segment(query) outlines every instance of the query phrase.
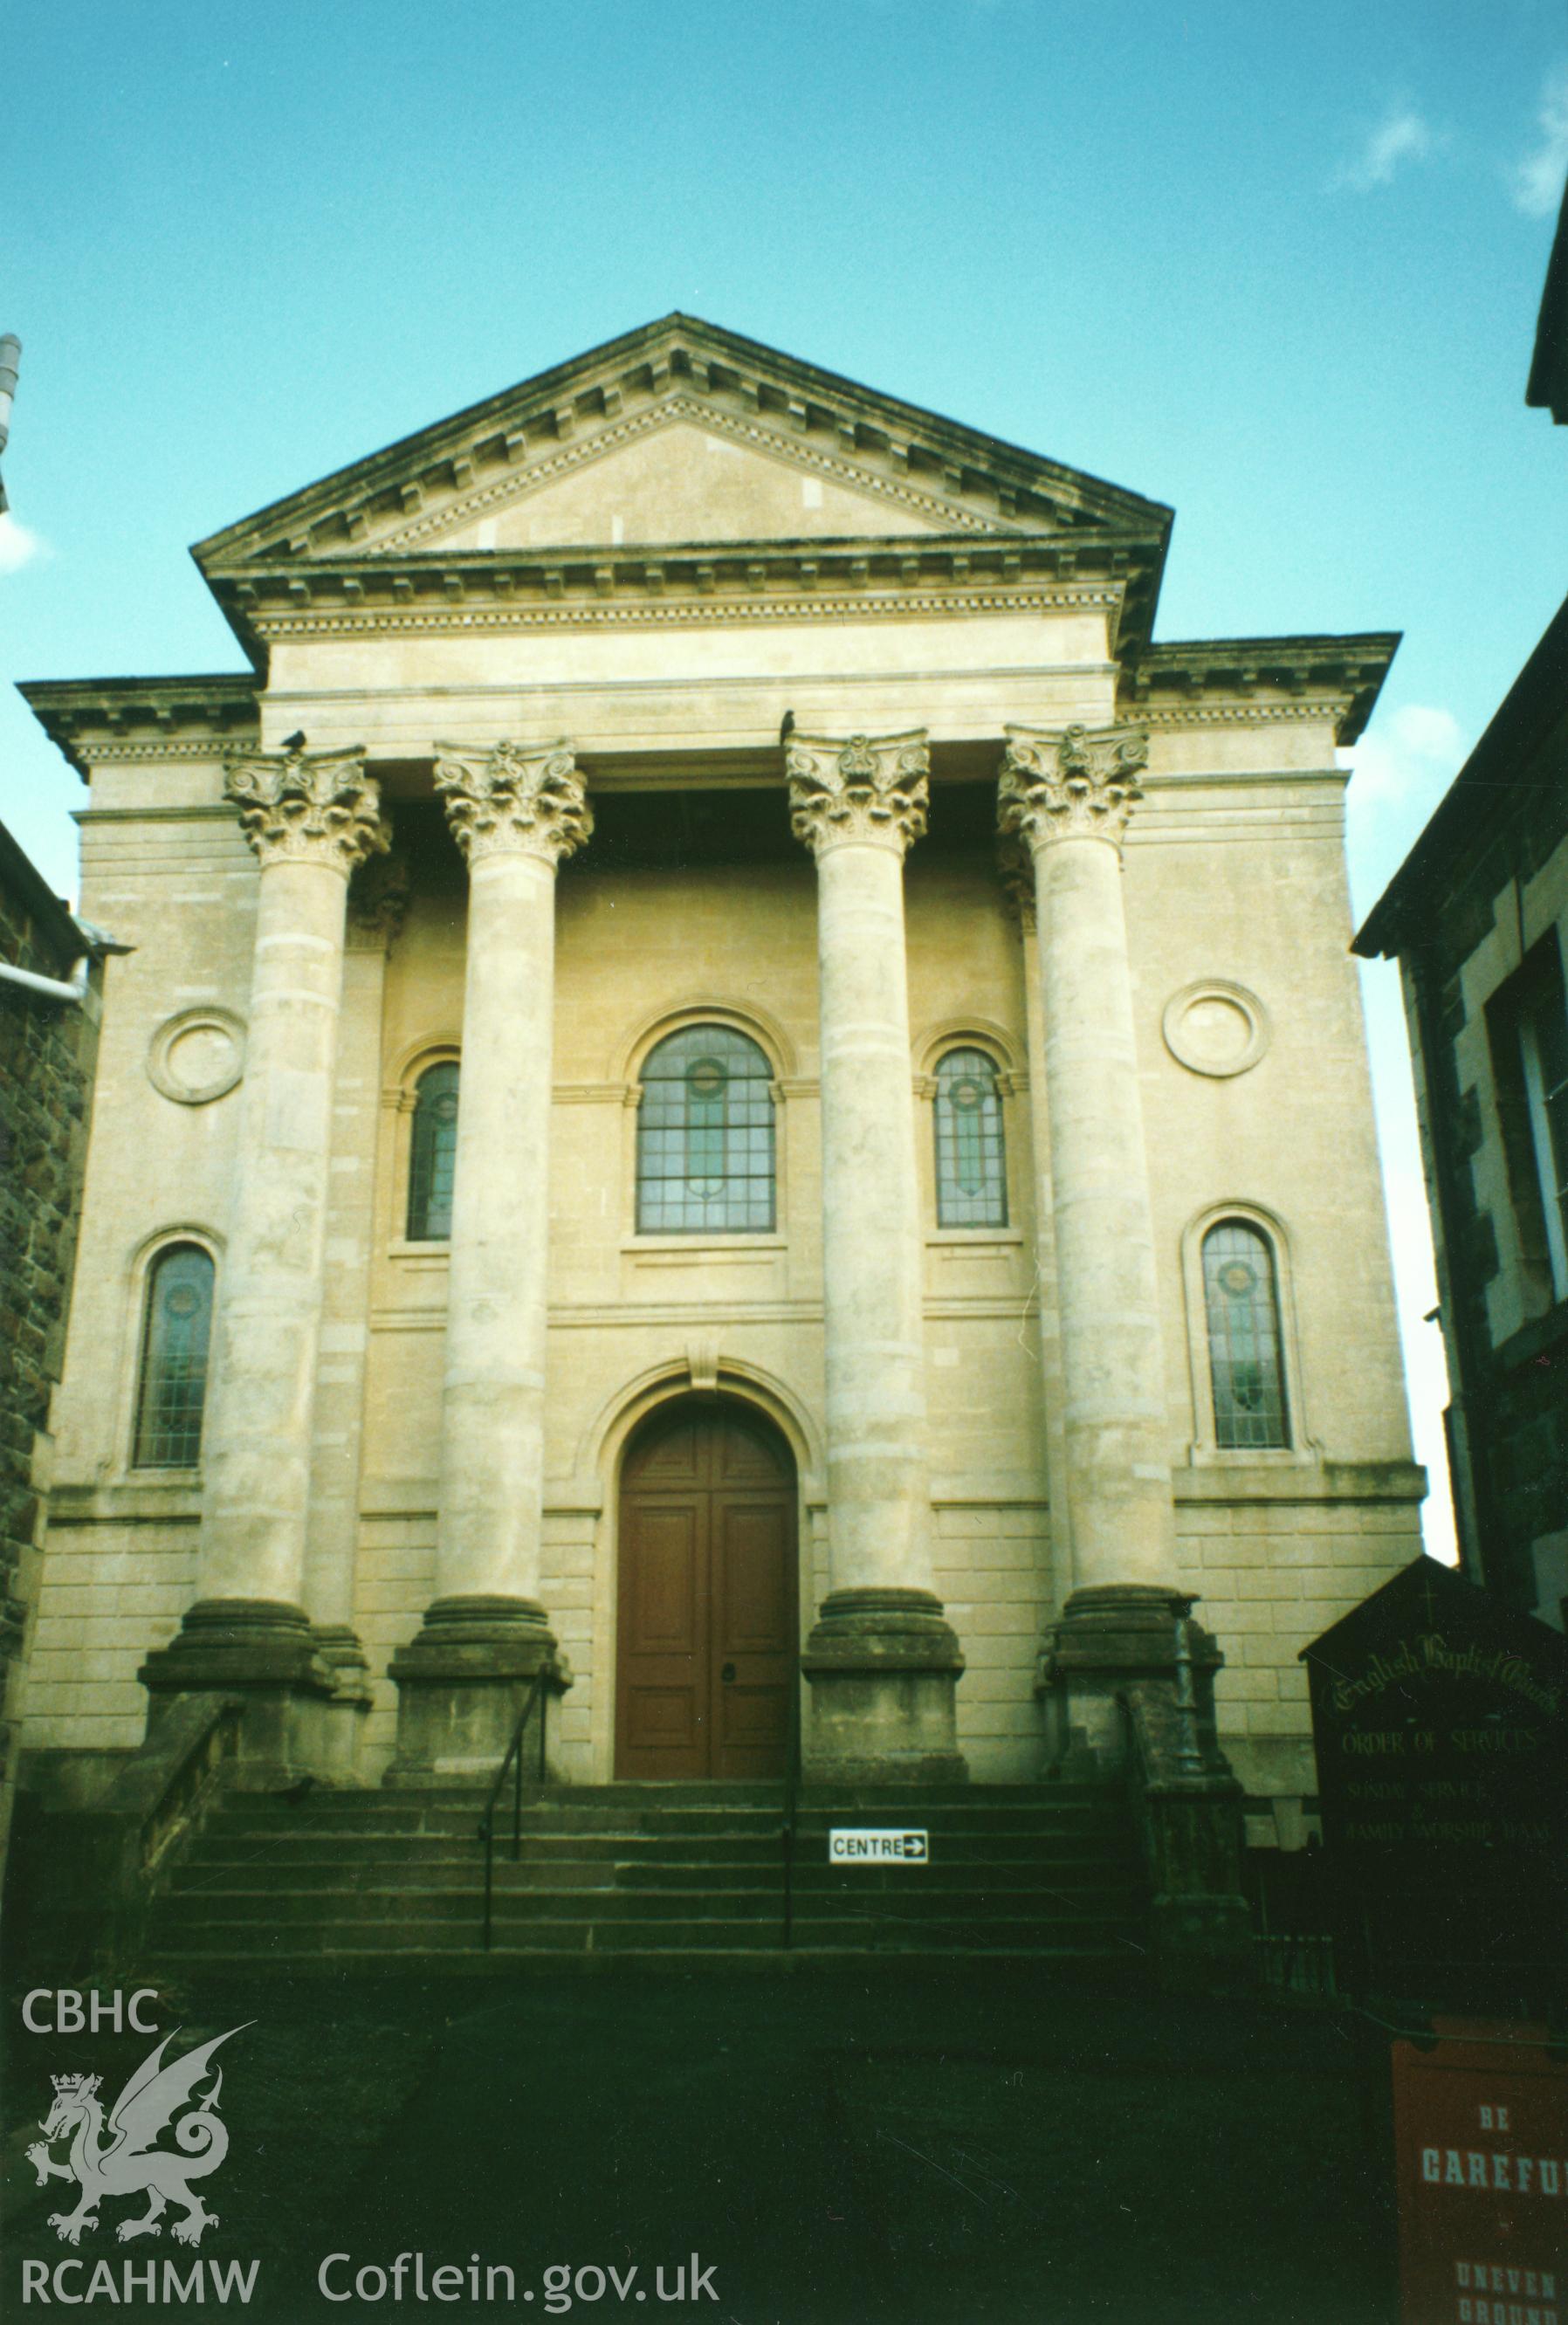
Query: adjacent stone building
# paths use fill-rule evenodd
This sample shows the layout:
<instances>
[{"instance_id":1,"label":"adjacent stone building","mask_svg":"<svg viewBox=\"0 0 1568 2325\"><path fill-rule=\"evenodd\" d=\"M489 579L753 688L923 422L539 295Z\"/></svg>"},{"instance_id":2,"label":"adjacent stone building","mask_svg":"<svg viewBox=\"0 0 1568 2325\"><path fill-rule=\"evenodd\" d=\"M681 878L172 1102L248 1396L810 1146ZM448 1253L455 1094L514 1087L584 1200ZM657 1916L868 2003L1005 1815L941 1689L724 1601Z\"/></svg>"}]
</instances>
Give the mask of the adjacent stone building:
<instances>
[{"instance_id":1,"label":"adjacent stone building","mask_svg":"<svg viewBox=\"0 0 1568 2325\"><path fill-rule=\"evenodd\" d=\"M1450 1378L1449 1452L1462 1558L1471 1573L1514 1606L1562 1627L1568 1590L1568 1013L1564 1002L1564 939L1568 930L1568 603L1563 604L1467 763L1355 941L1358 952L1398 958L1406 1000L1437 1261L1441 1318Z\"/></svg>"},{"instance_id":2,"label":"adjacent stone building","mask_svg":"<svg viewBox=\"0 0 1568 2325\"><path fill-rule=\"evenodd\" d=\"M1355 940L1359 953L1398 958L1411 1044L1451 1393L1447 1443L1461 1557L1471 1574L1515 1607L1562 1629L1568 1598L1568 1010L1563 995L1568 922L1568 600L1563 603L1420 838ZM1525 402L1568 422L1568 195L1565 191L1539 313Z\"/></svg>"},{"instance_id":3,"label":"adjacent stone building","mask_svg":"<svg viewBox=\"0 0 1568 2325\"><path fill-rule=\"evenodd\" d=\"M1220 1651L1220 1735L1260 1816L1293 1832L1314 1788L1299 1648L1415 1553L1422 1477L1411 1460L1342 854L1342 771L1395 649L1390 635L1153 642L1171 512L1156 503L679 315L587 354L303 490L200 543L197 559L254 667L243 676L33 684L27 699L86 781L83 906L136 946L112 971L28 1737L42 1783L71 1764L106 1778L142 1737L150 1702L238 1688L256 1782L301 1767L413 1783L489 1770L534 1672L561 1691L551 1750L577 1780L768 1776L783 1770L800 1705L807 1775L1020 1778L1118 1754L1120 1695L1174 1682L1173 1618L1194 1594Z\"/></svg>"},{"instance_id":4,"label":"adjacent stone building","mask_svg":"<svg viewBox=\"0 0 1568 2325\"><path fill-rule=\"evenodd\" d=\"M26 1660L36 1598L52 1455L51 1400L61 1372L100 1017L101 977L89 968L91 940L4 827L0 825L0 1870L10 1827Z\"/></svg>"}]
</instances>

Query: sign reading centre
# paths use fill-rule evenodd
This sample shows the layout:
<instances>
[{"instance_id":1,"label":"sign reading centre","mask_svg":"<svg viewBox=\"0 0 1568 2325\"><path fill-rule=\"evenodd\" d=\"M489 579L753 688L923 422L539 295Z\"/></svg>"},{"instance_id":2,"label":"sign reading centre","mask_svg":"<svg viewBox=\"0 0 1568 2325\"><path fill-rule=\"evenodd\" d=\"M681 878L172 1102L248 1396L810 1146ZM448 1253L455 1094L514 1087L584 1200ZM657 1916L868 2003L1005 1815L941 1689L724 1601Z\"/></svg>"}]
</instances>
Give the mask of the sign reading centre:
<instances>
[{"instance_id":1,"label":"sign reading centre","mask_svg":"<svg viewBox=\"0 0 1568 2325\"><path fill-rule=\"evenodd\" d=\"M930 1860L929 1836L927 1829L834 1828L830 1829L830 1862L842 1864L928 1864Z\"/></svg>"}]
</instances>

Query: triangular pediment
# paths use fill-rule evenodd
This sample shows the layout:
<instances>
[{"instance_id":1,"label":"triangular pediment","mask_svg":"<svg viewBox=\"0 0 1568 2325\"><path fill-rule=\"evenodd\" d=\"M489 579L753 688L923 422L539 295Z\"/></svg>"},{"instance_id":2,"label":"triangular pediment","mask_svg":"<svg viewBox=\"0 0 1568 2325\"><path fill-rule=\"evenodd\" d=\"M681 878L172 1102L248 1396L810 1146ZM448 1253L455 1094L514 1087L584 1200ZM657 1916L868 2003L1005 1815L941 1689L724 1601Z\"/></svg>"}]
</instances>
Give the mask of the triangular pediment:
<instances>
[{"instance_id":1,"label":"triangular pediment","mask_svg":"<svg viewBox=\"0 0 1568 2325\"><path fill-rule=\"evenodd\" d=\"M956 530L953 515L939 496L876 475L820 449L780 444L763 430L727 413L705 411L695 398L675 395L658 407L536 459L524 477L493 478L458 501L393 527L374 546L387 552L522 549L560 544L604 545L947 534ZM981 533L1006 530L994 516L972 518L962 529Z\"/></svg>"},{"instance_id":2,"label":"triangular pediment","mask_svg":"<svg viewBox=\"0 0 1568 2325\"><path fill-rule=\"evenodd\" d=\"M1162 505L689 317L674 315L577 358L329 477L198 544L196 557L210 575L250 563L524 549L542 543L598 545L923 535L1058 535L1065 542L1127 538L1161 555L1171 515Z\"/></svg>"}]
</instances>

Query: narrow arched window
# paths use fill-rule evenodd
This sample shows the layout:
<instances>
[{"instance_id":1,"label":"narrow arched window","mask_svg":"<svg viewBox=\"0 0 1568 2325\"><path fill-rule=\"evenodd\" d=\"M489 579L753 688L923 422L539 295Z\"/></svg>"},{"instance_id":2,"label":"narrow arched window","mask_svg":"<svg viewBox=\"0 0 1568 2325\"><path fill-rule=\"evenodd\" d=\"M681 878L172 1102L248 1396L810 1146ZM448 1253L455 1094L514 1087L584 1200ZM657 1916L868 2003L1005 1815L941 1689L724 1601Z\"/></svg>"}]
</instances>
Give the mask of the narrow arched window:
<instances>
[{"instance_id":1,"label":"narrow arched window","mask_svg":"<svg viewBox=\"0 0 1568 2325\"><path fill-rule=\"evenodd\" d=\"M409 1241L447 1240L450 1236L456 1155L459 1067L454 1061L429 1067L417 1084L411 1142L406 1236Z\"/></svg>"},{"instance_id":2,"label":"narrow arched window","mask_svg":"<svg viewBox=\"0 0 1568 2325\"><path fill-rule=\"evenodd\" d=\"M135 1467L193 1468L199 1458L213 1304L214 1265L209 1252L192 1244L175 1244L160 1252L148 1273L135 1438Z\"/></svg>"},{"instance_id":3,"label":"narrow arched window","mask_svg":"<svg viewBox=\"0 0 1568 2325\"><path fill-rule=\"evenodd\" d=\"M1226 1219L1211 1227L1202 1240L1202 1268L1217 1446L1236 1449L1285 1448L1289 1442L1277 1274L1273 1244L1260 1229L1240 1219Z\"/></svg>"},{"instance_id":4,"label":"narrow arched window","mask_svg":"<svg viewBox=\"0 0 1568 2325\"><path fill-rule=\"evenodd\" d=\"M1007 1223L1006 1170L1001 1099L997 1070L992 1059L976 1048L961 1048L946 1052L937 1066L934 1112L938 1226L942 1227L1003 1227Z\"/></svg>"},{"instance_id":5,"label":"narrow arched window","mask_svg":"<svg viewBox=\"0 0 1568 2325\"><path fill-rule=\"evenodd\" d=\"M759 1045L730 1027L710 1024L688 1027L656 1044L644 1065L637 1135L637 1230L645 1233L728 1233L772 1230L775 1224L775 1131L771 1067Z\"/></svg>"}]
</instances>

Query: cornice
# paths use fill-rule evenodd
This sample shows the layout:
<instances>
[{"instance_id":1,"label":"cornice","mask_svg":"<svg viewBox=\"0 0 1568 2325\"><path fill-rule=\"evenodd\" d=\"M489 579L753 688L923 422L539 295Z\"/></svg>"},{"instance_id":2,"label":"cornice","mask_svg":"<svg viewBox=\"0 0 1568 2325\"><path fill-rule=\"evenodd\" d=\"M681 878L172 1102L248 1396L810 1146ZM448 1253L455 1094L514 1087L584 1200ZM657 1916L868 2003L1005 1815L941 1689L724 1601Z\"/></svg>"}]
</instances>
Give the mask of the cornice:
<instances>
[{"instance_id":1,"label":"cornice","mask_svg":"<svg viewBox=\"0 0 1568 2325\"><path fill-rule=\"evenodd\" d=\"M1073 545L1026 536L893 541L869 538L596 549L574 547L249 565L212 576L212 586L230 619L258 656L273 640L303 635L752 624L1090 609L1108 614L1112 630L1141 627L1151 597L1147 544L1099 537Z\"/></svg>"},{"instance_id":2,"label":"cornice","mask_svg":"<svg viewBox=\"0 0 1568 2325\"><path fill-rule=\"evenodd\" d=\"M1341 746L1354 743L1367 723L1399 642L1398 633L1160 642L1129 655L1118 699L1120 706L1152 728L1328 719Z\"/></svg>"},{"instance_id":3,"label":"cornice","mask_svg":"<svg viewBox=\"0 0 1568 2325\"><path fill-rule=\"evenodd\" d=\"M252 739L257 731L260 681L251 673L24 682L17 688L48 735L85 779L89 764L210 759L236 743Z\"/></svg>"}]
</instances>

